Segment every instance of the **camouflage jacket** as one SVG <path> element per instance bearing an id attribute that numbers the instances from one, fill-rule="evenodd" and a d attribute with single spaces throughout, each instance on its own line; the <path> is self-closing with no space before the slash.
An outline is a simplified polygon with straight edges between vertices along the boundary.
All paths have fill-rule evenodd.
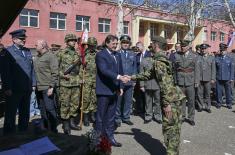
<path id="1" fill-rule="evenodd" d="M 81 60 L 80 56 L 77 54 L 74 48 L 66 47 L 66 48 L 60 51 L 59 52 L 57 56 L 58 56 L 59 68 L 59 85 L 65 87 L 70 87 L 79 86 L 80 84 L 80 79 L 79 75 Z M 77 60 L 79 59 L 79 61 L 78 65 L 74 68 L 70 74 L 70 77 L 67 81 L 64 77 L 64 74 L 65 70 Z"/>
<path id="2" fill-rule="evenodd" d="M 174 84 L 173 74 L 172 72 L 172 68 L 171 64 L 164 55 L 159 54 L 155 54 L 153 59 L 151 60 L 150 58 L 150 61 L 153 61 L 153 65 L 152 68 L 145 68 L 144 71 L 136 75 L 131 76 L 132 80 L 148 80 L 154 72 L 155 76 L 155 77 L 158 82 L 160 87 L 161 97 L 161 103 L 163 107 L 164 107 L 177 101 L 180 101 L 184 99 L 186 97 L 185 96 L 179 87 Z"/>
<path id="3" fill-rule="evenodd" d="M 86 65 L 84 78 L 85 80 L 85 85 L 94 85 L 95 87 L 96 79 L 96 69 L 95 58 L 96 54 L 94 53 L 86 52 L 85 61 L 86 59 Z"/>

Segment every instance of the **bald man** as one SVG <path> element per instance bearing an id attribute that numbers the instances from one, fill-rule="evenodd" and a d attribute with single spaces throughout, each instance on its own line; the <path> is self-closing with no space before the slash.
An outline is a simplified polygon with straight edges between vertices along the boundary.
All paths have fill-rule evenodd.
<path id="1" fill-rule="evenodd" d="M 54 90 L 58 84 L 58 61 L 56 56 L 51 52 L 49 52 L 49 49 L 46 41 L 44 40 L 38 40 L 35 46 L 38 53 L 38 54 L 35 59 L 34 64 L 36 75 L 36 79 L 37 83 L 36 92 L 37 98 L 39 102 L 40 112 L 41 110 L 42 119 L 44 127 L 45 128 L 53 132 L 57 133 L 57 117 L 55 107 L 54 93 L 52 93 L 56 90 Z"/>

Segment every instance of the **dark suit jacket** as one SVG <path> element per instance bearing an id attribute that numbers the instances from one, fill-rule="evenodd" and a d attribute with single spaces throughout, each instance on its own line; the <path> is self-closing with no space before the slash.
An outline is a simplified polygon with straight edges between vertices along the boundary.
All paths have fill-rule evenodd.
<path id="1" fill-rule="evenodd" d="M 96 94 L 99 95 L 114 95 L 118 89 L 123 88 L 123 84 L 118 80 L 117 79 L 118 74 L 123 75 L 123 72 L 121 60 L 120 53 L 115 53 L 116 62 L 114 58 L 111 54 L 110 54 L 106 48 L 96 54 L 96 58 L 95 58 L 97 70 L 96 79 Z"/>
<path id="2" fill-rule="evenodd" d="M 35 72 L 33 66 L 33 62 L 31 53 L 29 49 L 25 48 L 20 49 L 16 48 L 17 47 L 13 45 L 9 47 L 8 47 L 2 63 L 4 66 L 2 73 L 2 75 L 3 89 L 6 90 L 10 89 L 14 92 L 25 92 L 32 91 L 32 86 L 36 86 Z"/>

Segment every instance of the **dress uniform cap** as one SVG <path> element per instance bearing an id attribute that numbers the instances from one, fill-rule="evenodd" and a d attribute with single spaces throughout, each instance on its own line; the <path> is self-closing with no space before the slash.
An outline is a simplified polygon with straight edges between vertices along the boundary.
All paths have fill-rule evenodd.
<path id="1" fill-rule="evenodd" d="M 220 43 L 219 46 L 220 49 L 225 49 L 229 47 L 225 44 L 224 43 Z"/>
<path id="2" fill-rule="evenodd" d="M 65 42 L 67 42 L 71 40 L 76 40 L 77 42 L 77 38 L 75 34 L 66 34 L 65 38 L 64 39 Z"/>
<path id="3" fill-rule="evenodd" d="M 98 42 L 97 44 L 97 39 L 94 37 L 89 37 L 87 41 L 87 44 L 93 46 L 97 46 Z"/>
<path id="4" fill-rule="evenodd" d="M 182 40 L 180 41 L 181 47 L 185 47 L 189 45 L 190 43 L 190 41 L 188 40 Z"/>
<path id="5" fill-rule="evenodd" d="M 202 49 L 207 49 L 208 47 L 212 47 L 208 44 L 201 44 L 200 47 Z"/>
<path id="6" fill-rule="evenodd" d="M 12 35 L 12 38 L 26 38 L 27 37 L 25 33 L 26 33 L 26 30 L 24 29 L 20 29 L 13 31 L 8 34 Z"/>
<path id="7" fill-rule="evenodd" d="M 166 39 L 160 36 L 154 36 L 156 37 L 152 37 L 151 40 L 152 42 L 156 42 L 166 44 L 167 43 Z"/>
<path id="8" fill-rule="evenodd" d="M 120 41 L 122 42 L 126 41 L 124 42 L 131 42 L 131 38 L 127 35 L 123 35 L 120 37 Z"/>

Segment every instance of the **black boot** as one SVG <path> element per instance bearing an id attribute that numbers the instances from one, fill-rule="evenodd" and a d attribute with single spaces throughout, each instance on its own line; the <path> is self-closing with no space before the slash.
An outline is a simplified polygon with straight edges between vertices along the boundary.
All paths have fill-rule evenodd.
<path id="1" fill-rule="evenodd" d="M 95 112 L 91 112 L 90 115 L 90 119 L 92 123 L 95 123 L 96 115 L 95 117 L 96 113 Z"/>
<path id="2" fill-rule="evenodd" d="M 65 134 L 70 135 L 71 134 L 71 130 L 69 124 L 69 120 L 64 120 L 63 122 L 63 126 L 62 127 L 64 131 Z"/>
<path id="3" fill-rule="evenodd" d="M 83 116 L 84 127 L 85 126 L 89 126 L 89 122 L 90 124 L 89 119 L 89 114 L 88 113 L 84 113 Z"/>
<path id="4" fill-rule="evenodd" d="M 70 120 L 70 126 L 72 130 L 81 130 L 81 127 L 80 127 L 76 125 L 74 117 L 71 117 Z"/>

